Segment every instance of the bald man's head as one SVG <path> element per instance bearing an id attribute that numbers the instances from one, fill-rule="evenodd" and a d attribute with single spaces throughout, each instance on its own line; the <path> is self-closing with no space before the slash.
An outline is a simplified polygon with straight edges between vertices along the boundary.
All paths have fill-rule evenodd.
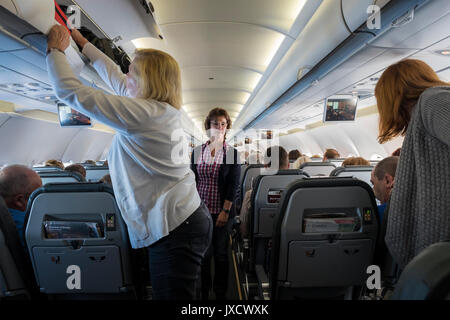
<path id="1" fill-rule="evenodd" d="M 12 165 L 3 168 L 0 172 L 0 194 L 4 199 L 8 207 L 16 210 L 25 211 L 27 206 L 28 198 L 33 191 L 42 186 L 42 182 L 41 179 L 37 173 L 28 167 L 20 165 Z"/>

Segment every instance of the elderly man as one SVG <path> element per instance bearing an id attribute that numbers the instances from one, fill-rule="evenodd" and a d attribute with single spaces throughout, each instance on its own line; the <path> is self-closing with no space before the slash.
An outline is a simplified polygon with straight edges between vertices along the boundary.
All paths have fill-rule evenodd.
<path id="1" fill-rule="evenodd" d="M 394 185 L 394 181 L 399 157 L 395 156 L 390 156 L 380 161 L 372 171 L 371 176 L 371 182 L 373 185 L 373 189 L 375 197 L 382 203 L 378 206 L 378 210 L 380 215 L 380 220 L 382 220 L 383 215 L 388 202 L 389 202 Z"/>
<path id="2" fill-rule="evenodd" d="M 34 171 L 26 166 L 18 165 L 13 165 L 3 168 L 0 172 L 0 194 L 4 199 L 11 215 L 16 225 L 22 245 L 25 245 L 23 233 L 25 214 L 29 197 L 34 190 L 42 186 L 42 182 L 40 176 Z"/>

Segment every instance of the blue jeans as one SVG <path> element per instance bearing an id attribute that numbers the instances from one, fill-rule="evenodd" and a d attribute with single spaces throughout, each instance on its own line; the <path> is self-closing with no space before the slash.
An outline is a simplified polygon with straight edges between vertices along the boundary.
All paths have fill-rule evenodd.
<path id="1" fill-rule="evenodd" d="M 199 208 L 180 225 L 165 237 L 148 247 L 149 257 L 149 266 L 154 300 L 192 300 L 196 299 L 196 288 L 200 279 L 201 264 L 204 256 L 210 244 L 212 235 L 212 221 L 210 213 L 206 206 L 202 203 Z"/>

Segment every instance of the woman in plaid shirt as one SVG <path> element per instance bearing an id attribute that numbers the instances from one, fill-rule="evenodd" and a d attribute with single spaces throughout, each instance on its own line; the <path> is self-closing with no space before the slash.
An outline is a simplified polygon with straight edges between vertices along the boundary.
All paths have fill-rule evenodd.
<path id="1" fill-rule="evenodd" d="M 238 188 L 240 171 L 239 156 L 238 151 L 225 142 L 227 128 L 231 129 L 231 120 L 226 110 L 217 108 L 210 111 L 204 123 L 209 140 L 204 144 L 193 150 L 191 161 L 191 168 L 195 174 L 198 192 L 202 200 L 208 208 L 212 216 L 214 225 L 212 243 L 203 261 L 202 270 L 202 298 L 207 300 L 211 286 L 210 264 L 212 256 L 214 256 L 215 271 L 214 276 L 214 290 L 217 300 L 224 300 L 226 295 L 228 278 L 228 249 L 230 222 L 235 214 L 234 203 Z"/>

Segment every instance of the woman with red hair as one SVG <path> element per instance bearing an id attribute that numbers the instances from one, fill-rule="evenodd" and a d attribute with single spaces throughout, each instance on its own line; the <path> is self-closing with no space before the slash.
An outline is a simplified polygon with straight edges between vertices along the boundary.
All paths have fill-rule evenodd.
<path id="1" fill-rule="evenodd" d="M 425 248 L 434 243 L 450 238 L 450 88 L 450 84 L 441 80 L 429 65 L 419 60 L 408 59 L 400 61 L 386 69 L 378 81 L 375 92 L 379 114 L 379 142 L 384 143 L 399 135 L 405 135 L 395 179 L 395 185 L 391 196 L 385 240 L 388 248 L 394 259 L 402 268 Z"/>

